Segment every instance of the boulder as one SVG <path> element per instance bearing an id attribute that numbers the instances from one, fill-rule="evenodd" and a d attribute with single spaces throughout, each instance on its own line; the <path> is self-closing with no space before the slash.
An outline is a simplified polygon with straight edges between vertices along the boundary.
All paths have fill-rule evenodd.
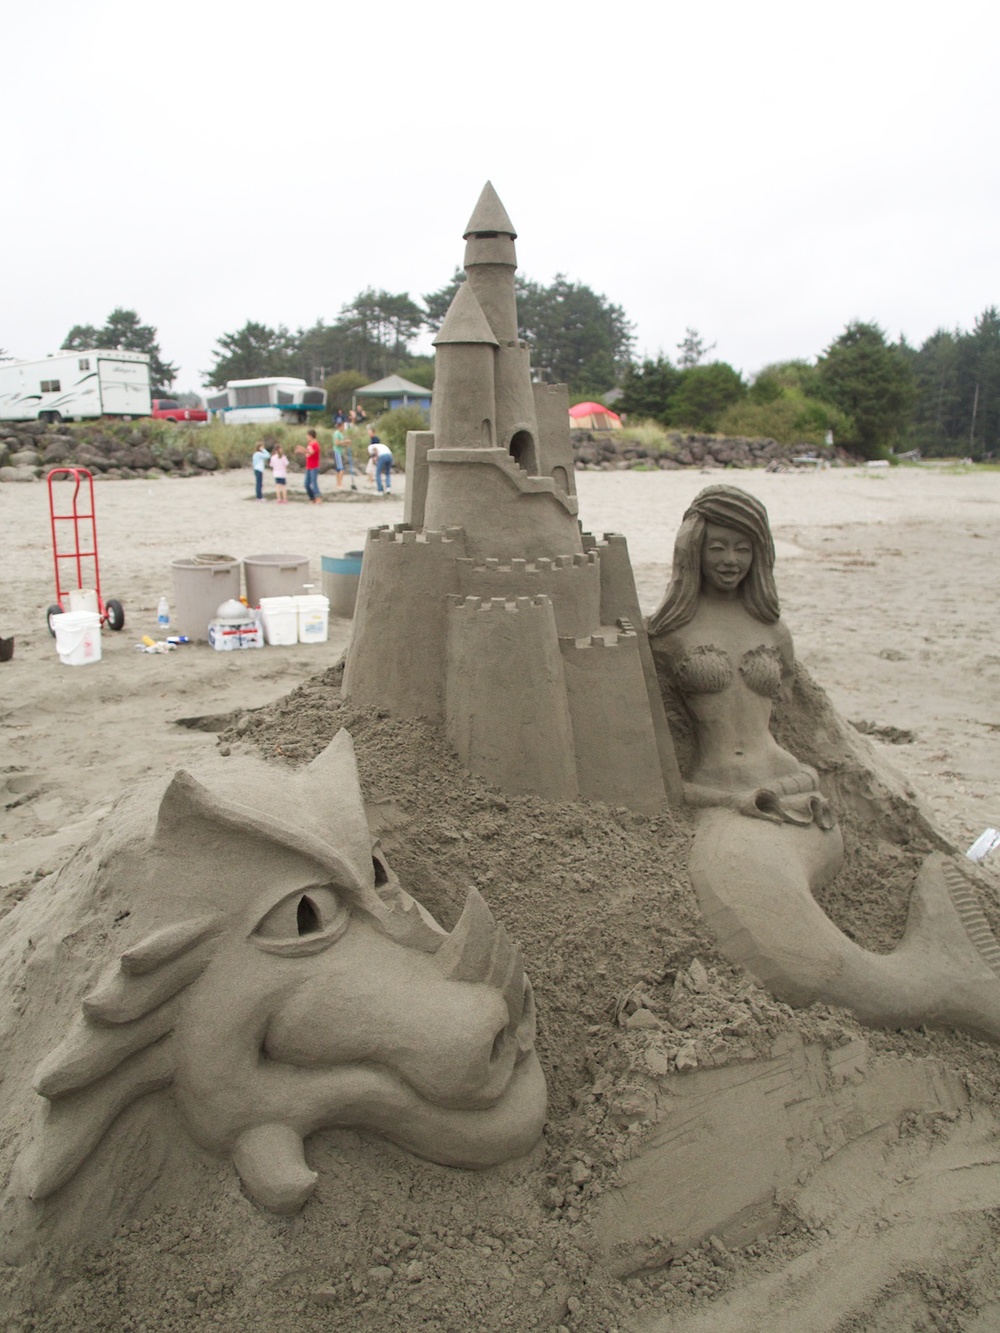
<path id="1" fill-rule="evenodd" d="M 33 482 L 38 479 L 34 468 L 25 466 L 1 466 L 0 471 L 0 482 Z"/>
<path id="2" fill-rule="evenodd" d="M 218 463 L 213 453 L 205 447 L 196 449 L 193 460 L 196 467 L 206 471 L 215 471 L 218 467 Z"/>

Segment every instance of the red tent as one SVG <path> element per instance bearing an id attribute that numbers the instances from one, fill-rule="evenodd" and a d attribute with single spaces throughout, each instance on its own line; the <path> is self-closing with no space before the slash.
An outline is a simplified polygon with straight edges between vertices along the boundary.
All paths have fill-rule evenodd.
<path id="1" fill-rule="evenodd" d="M 582 402 L 569 408 L 570 426 L 580 429 L 611 430 L 622 428 L 622 422 L 618 415 L 598 402 Z"/>

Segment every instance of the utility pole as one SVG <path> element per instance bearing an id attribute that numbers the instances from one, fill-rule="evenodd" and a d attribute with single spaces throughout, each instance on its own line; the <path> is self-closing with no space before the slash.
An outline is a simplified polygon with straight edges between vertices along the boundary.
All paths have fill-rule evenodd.
<path id="1" fill-rule="evenodd" d="M 980 387 L 977 381 L 975 389 L 969 440 L 970 446 L 970 456 L 974 448 L 974 437 L 978 408 L 978 403 Z"/>

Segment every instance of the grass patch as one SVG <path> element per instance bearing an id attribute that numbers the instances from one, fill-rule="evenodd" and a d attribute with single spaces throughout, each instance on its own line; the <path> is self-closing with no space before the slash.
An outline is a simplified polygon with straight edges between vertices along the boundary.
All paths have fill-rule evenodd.
<path id="1" fill-rule="evenodd" d="M 613 432 L 613 439 L 620 444 L 634 444 L 653 451 L 661 455 L 674 455 L 677 451 L 676 441 L 669 438 L 667 428 L 651 418 L 630 423 L 619 431 Z"/>

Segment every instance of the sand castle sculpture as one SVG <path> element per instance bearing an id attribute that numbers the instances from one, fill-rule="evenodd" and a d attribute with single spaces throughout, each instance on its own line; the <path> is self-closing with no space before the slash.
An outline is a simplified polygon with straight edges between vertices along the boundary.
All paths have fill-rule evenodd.
<path id="1" fill-rule="evenodd" d="M 818 773 L 781 747 L 770 732 L 772 706 L 793 673 L 792 637 L 781 621 L 773 574 L 775 553 L 765 508 L 756 498 L 735 487 L 717 484 L 702 491 L 685 514 L 675 545 L 673 576 L 662 604 L 648 622 L 652 650 L 665 690 L 688 714 L 695 748 L 683 793 L 698 813 L 689 869 L 702 911 L 726 955 L 752 972 L 779 997 L 797 1006 L 819 1001 L 843 1006 L 872 1026 L 954 1025 L 993 1041 L 1000 1040 L 1000 949 L 973 895 L 960 858 L 934 854 L 924 862 L 913 891 L 905 935 L 897 948 L 885 956 L 863 949 L 841 932 L 819 907 L 812 892 L 836 876 L 843 862 L 843 842 L 834 813 L 821 792 Z"/>
<path id="2" fill-rule="evenodd" d="M 465 274 L 436 339 L 436 371 L 431 430 L 408 435 L 405 523 L 372 530 L 368 537 L 343 688 L 346 697 L 403 717 L 424 716 L 441 725 L 466 766 L 506 791 L 568 800 L 581 795 L 651 813 L 680 796 L 679 774 L 645 637 L 624 536 L 606 535 L 602 542 L 580 531 L 565 386 L 532 383 L 527 345 L 519 340 L 515 290 L 515 231 L 491 184 L 486 183 L 466 230 Z"/>
<path id="3" fill-rule="evenodd" d="M 315 761 L 292 775 L 248 758 L 234 759 L 206 786 L 181 771 L 134 812 L 120 812 L 118 838 L 81 892 L 92 895 L 90 933 L 115 940 L 116 959 L 88 993 L 64 1041 L 35 1069 L 34 1086 L 45 1105 L 33 1143 L 18 1165 L 22 1187 L 35 1200 L 48 1199 L 80 1171 L 127 1107 L 150 1092 L 169 1088 L 182 1124 L 198 1145 L 231 1156 L 248 1192 L 262 1207 L 285 1213 L 297 1210 L 317 1184 L 303 1153 L 303 1140 L 322 1126 L 362 1127 L 436 1163 L 481 1168 L 524 1154 L 539 1138 L 546 1111 L 546 1084 L 534 1049 L 534 1006 L 520 954 L 474 890 L 450 935 L 403 889 L 368 832 L 350 737 L 342 731 Z M 59 963 L 61 932 L 53 930 L 32 961 L 36 977 Z M 61 988 L 50 977 L 42 1007 Z M 278 808 L 296 812 L 291 823 L 271 813 Z"/>

